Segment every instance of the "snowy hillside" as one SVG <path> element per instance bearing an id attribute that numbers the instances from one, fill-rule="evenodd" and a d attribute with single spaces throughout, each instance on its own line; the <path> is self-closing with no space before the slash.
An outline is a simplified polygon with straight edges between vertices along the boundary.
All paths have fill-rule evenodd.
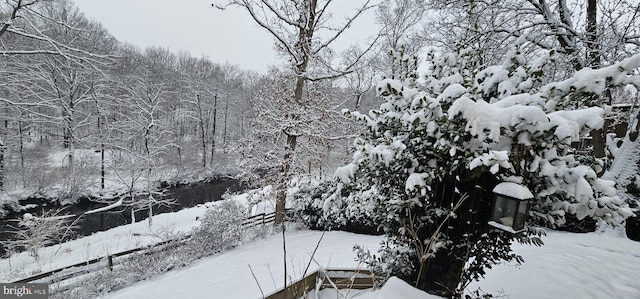
<path id="1" fill-rule="evenodd" d="M 640 272 L 640 243 L 631 241 L 613 232 L 578 234 L 551 231 L 544 239 L 546 245 L 540 248 L 526 245 L 514 245 L 516 251 L 525 258 L 523 266 L 501 265 L 489 270 L 486 279 L 471 285 L 467 290 L 472 291 L 479 287 L 485 292 L 509 298 L 640 298 L 640 286 L 637 282 L 637 276 Z M 261 292 L 251 274 L 250 265 L 266 295 L 277 289 L 275 285 L 282 286 L 282 244 L 280 236 L 274 236 L 231 251 L 226 254 L 205 259 L 186 269 L 168 273 L 158 278 L 143 282 L 108 295 L 103 298 L 182 298 L 182 294 L 189 294 L 194 298 L 204 298 L 216 293 L 216 298 L 261 298 Z M 340 267 L 357 266 L 351 248 L 355 243 L 374 248 L 381 238 L 340 232 L 330 232 L 325 235 L 316 256 L 317 261 L 321 266 Z M 288 264 L 293 278 L 298 278 L 317 242 L 320 238 L 321 232 L 303 230 L 287 233 Z M 362 292 L 351 292 L 359 298 L 365 298 Z"/>
<path id="2" fill-rule="evenodd" d="M 636 277 L 640 272 L 640 243 L 631 241 L 614 232 L 578 234 L 551 231 L 544 239 L 546 245 L 540 248 L 524 245 L 514 245 L 516 251 L 524 257 L 525 263 L 518 267 L 514 265 L 501 265 L 489 270 L 486 279 L 472 284 L 467 290 L 472 291 L 479 287 L 485 292 L 509 298 L 640 298 L 640 285 Z M 249 270 L 249 264 L 266 294 L 275 289 L 274 284 L 282 285 L 282 244 L 280 236 L 273 236 L 268 239 L 249 244 L 223 255 L 206 259 L 187 269 L 173 272 L 152 280 L 143 282 L 104 297 L 109 298 L 181 298 L 181 294 L 189 294 L 194 297 L 216 294 L 216 298 L 260 298 L 260 291 Z M 315 259 L 323 266 L 344 267 L 357 265 L 351 252 L 352 244 L 361 244 L 373 248 L 380 239 L 375 237 L 338 232 L 328 232 L 323 240 Z M 312 231 L 289 232 L 287 239 L 288 261 L 294 276 L 298 278 L 321 234 Z M 361 292 L 352 292 L 357 298 L 365 298 Z"/>
<path id="3" fill-rule="evenodd" d="M 583 234 L 549 231 L 547 236 L 543 238 L 545 245 L 541 247 L 515 244 L 513 249 L 525 259 L 524 265 L 500 265 L 488 271 L 486 279 L 469 285 L 468 292 L 480 289 L 495 296 L 503 295 L 509 298 L 640 298 L 640 286 L 637 282 L 637 276 L 640 271 L 640 242 L 631 241 L 616 231 L 611 231 Z M 217 298 L 260 298 L 261 294 L 258 283 L 266 295 L 282 287 L 283 268 L 282 263 L 282 235 L 274 235 L 265 239 L 247 243 L 226 253 L 201 260 L 187 268 L 169 272 L 159 277 L 138 283 L 105 296 L 103 298 L 182 298 L 182 294 L 191 294 L 193 298 L 215 294 Z M 196 207 L 178 212 L 156 216 L 156 233 L 149 232 L 144 222 L 120 227 L 57 246 L 53 246 L 42 251 L 43 258 L 39 263 L 24 254 L 0 261 L 0 272 L 4 273 L 4 279 L 17 278 L 15 270 L 20 267 L 23 272 L 43 271 L 144 244 L 157 240 L 160 230 L 187 231 L 198 223 L 194 219 L 205 211 L 204 207 Z M 359 266 L 352 251 L 353 245 L 360 244 L 375 252 L 382 237 L 361 235 L 335 231 L 325 233 L 310 268 L 309 273 L 320 267 L 346 268 Z M 296 280 L 300 278 L 322 233 L 317 231 L 291 230 L 286 235 L 288 272 L 291 279 Z M 363 292 L 351 292 L 359 298 L 365 298 Z M 259 283 L 252 277 L 250 265 Z M 378 293 L 380 298 L 387 298 Z"/>

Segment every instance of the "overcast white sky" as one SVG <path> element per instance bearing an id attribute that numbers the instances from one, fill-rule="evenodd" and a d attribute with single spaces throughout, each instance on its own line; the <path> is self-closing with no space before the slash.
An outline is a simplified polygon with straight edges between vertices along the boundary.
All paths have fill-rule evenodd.
<path id="1" fill-rule="evenodd" d="M 174 51 L 187 51 L 196 56 L 208 56 L 212 61 L 222 63 L 226 61 L 244 68 L 264 72 L 268 66 L 280 63 L 273 48 L 273 40 L 267 32 L 257 27 L 245 12 L 237 8 L 231 8 L 221 11 L 210 6 L 217 0 L 87 0 L 73 0 L 79 9 L 89 18 L 101 23 L 118 39 L 141 47 L 156 46 L 167 47 Z M 362 41 L 372 33 L 374 27 L 373 14 L 369 13 L 356 23 L 349 36 L 339 41 L 338 47 L 343 47 L 358 40 Z M 351 0 L 336 0 L 340 11 L 345 12 L 361 1 Z"/>

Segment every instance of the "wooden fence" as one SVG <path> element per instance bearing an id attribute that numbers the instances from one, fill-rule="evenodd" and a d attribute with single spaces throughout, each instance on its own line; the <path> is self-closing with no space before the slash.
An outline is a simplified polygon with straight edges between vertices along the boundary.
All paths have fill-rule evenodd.
<path id="1" fill-rule="evenodd" d="M 154 244 L 136 248 L 85 261 L 28 277 L 14 281 L 12 283 L 25 283 L 32 282 L 55 283 L 88 274 L 94 271 L 105 268 L 112 269 L 115 264 L 115 258 L 122 257 L 126 258 L 138 253 L 144 253 L 185 242 L 190 239 L 190 235 L 186 235 L 179 239 L 174 239 L 162 241 Z M 275 219 L 275 212 L 258 214 L 250 217 L 243 221 L 242 226 L 246 228 L 274 223 Z M 287 215 L 286 219 L 291 219 L 293 214 L 292 209 L 287 209 Z"/>
<path id="2" fill-rule="evenodd" d="M 275 292 L 263 298 L 268 299 L 294 299 L 301 298 L 310 291 L 314 289 L 334 288 L 335 289 L 366 289 L 374 287 L 381 279 L 373 274 L 370 270 L 362 269 L 320 269 L 304 277 L 290 285 L 286 288 Z"/>
<path id="3" fill-rule="evenodd" d="M 250 217 L 243 221 L 242 225 L 246 227 L 250 227 L 272 223 L 276 220 L 275 219 L 276 212 L 258 214 Z M 285 219 L 289 220 L 293 218 L 293 209 L 285 209 L 286 215 Z"/>

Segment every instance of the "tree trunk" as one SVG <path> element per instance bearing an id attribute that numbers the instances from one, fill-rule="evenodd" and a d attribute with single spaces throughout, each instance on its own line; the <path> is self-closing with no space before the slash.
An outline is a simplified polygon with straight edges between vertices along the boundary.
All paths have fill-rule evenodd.
<path id="1" fill-rule="evenodd" d="M 101 190 L 104 190 L 105 186 L 105 155 L 105 149 L 104 138 L 102 132 L 102 123 L 100 115 L 98 115 L 97 123 L 98 127 L 98 134 L 100 139 L 101 145 L 100 143 L 101 163 L 101 168 L 100 172 L 101 180 Z"/>
<path id="2" fill-rule="evenodd" d="M 292 167 L 294 154 L 297 143 L 297 135 L 287 135 L 287 147 L 285 151 L 284 160 L 283 171 L 276 196 L 276 207 L 275 224 L 277 225 L 283 223 L 285 219 L 286 213 L 286 194 Z"/>
<path id="3" fill-rule="evenodd" d="M 597 0 L 587 0 L 586 29 L 587 65 L 595 69 L 596 68 L 600 67 L 601 61 L 600 53 L 597 38 Z M 604 158 L 606 155 L 606 139 L 608 123 L 607 120 L 602 129 L 591 131 L 594 158 Z M 611 94 L 607 91 L 602 96 L 600 100 L 607 104 L 611 104 Z M 600 169 L 596 169 L 599 176 L 603 175 L 607 167 L 603 167 Z"/>
<path id="4" fill-rule="evenodd" d="M 288 128 L 286 133 L 287 135 L 287 143 L 285 149 L 284 160 L 281 178 L 280 187 L 276 196 L 276 207 L 275 224 L 277 225 L 284 222 L 286 205 L 286 192 L 292 165 L 293 163 L 293 158 L 297 143 L 298 132 L 295 132 L 295 128 Z M 297 78 L 294 93 L 294 100 L 299 104 L 302 100 L 304 87 L 306 80 L 302 75 L 306 70 L 308 60 L 305 59 L 303 64 L 299 67 L 299 77 Z M 292 115 L 289 117 L 296 119 L 300 116 Z"/>
<path id="5" fill-rule="evenodd" d="M 4 168 L 5 164 L 4 159 L 6 146 L 4 142 L 4 137 L 0 135 L 0 191 L 4 191 L 4 183 L 5 173 Z"/>
<path id="6" fill-rule="evenodd" d="M 487 234 L 497 238 L 502 234 L 510 234 L 505 232 L 491 233 L 487 224 L 491 216 L 493 201 L 493 189 L 498 182 L 494 176 L 487 172 L 477 174 L 469 173 L 461 173 L 459 177 L 468 179 L 461 181 L 450 178 L 446 181 L 438 183 L 433 186 L 434 201 L 438 201 L 437 206 L 454 206 L 462 194 L 468 194 L 469 198 L 465 200 L 455 212 L 456 217 L 450 217 L 444 224 L 440 232 L 454 243 L 461 245 L 451 248 L 441 249 L 436 252 L 435 256 L 426 260 L 422 272 L 414 274 L 416 281 L 415 286 L 430 293 L 447 298 L 459 298 L 460 294 L 459 288 L 463 283 L 465 266 L 470 258 L 474 253 L 469 250 L 478 242 L 487 242 L 487 238 L 483 240 L 480 236 Z M 423 228 L 420 232 L 420 240 L 427 244 L 440 222 Z M 505 235 L 504 238 L 510 238 L 510 235 Z"/>
<path id="7" fill-rule="evenodd" d="M 558 0 L 558 9 L 561 18 L 557 20 L 552 9 L 546 1 L 530 1 L 536 8 L 542 17 L 548 22 L 553 35 L 554 35 L 560 46 L 564 50 L 566 55 L 570 57 L 573 68 L 577 71 L 584 67 L 584 61 L 579 55 L 576 43 L 577 43 L 576 36 L 571 31 L 564 28 L 574 29 L 571 19 L 570 11 L 566 0 Z"/>
<path id="8" fill-rule="evenodd" d="M 152 228 L 153 220 L 153 207 L 152 196 L 150 196 L 148 203 L 148 227 L 151 228 Z"/>
<path id="9" fill-rule="evenodd" d="M 227 97 L 225 105 L 224 119 L 223 132 L 223 151 L 226 155 L 227 152 L 228 140 L 227 124 L 228 114 L 229 101 L 229 98 Z"/>
<path id="10" fill-rule="evenodd" d="M 205 125 L 205 121 L 202 109 L 202 105 L 199 94 L 197 94 L 196 97 L 199 115 L 199 122 L 201 134 L 202 154 L 202 164 L 203 168 L 206 168 L 207 164 L 207 150 Z"/>
<path id="11" fill-rule="evenodd" d="M 441 250 L 432 258 L 427 263 L 426 271 L 424 271 L 419 279 L 420 283 L 418 286 L 419 289 L 426 290 L 430 292 L 446 298 L 451 298 L 456 296 L 456 289 L 460 283 L 466 260 L 461 259 L 449 254 L 446 250 Z"/>
<path id="12" fill-rule="evenodd" d="M 24 135 L 23 137 L 24 131 L 24 126 L 22 121 L 18 121 L 19 137 L 19 147 L 20 161 L 20 165 L 23 172 L 25 167 L 24 162 L 25 161 L 24 156 Z"/>
<path id="13" fill-rule="evenodd" d="M 101 190 L 104 190 L 105 188 L 105 178 L 106 174 L 105 167 L 105 147 L 104 143 L 105 142 L 101 143 Z"/>
<path id="14" fill-rule="evenodd" d="M 629 138 L 632 142 L 636 141 L 640 132 L 640 111 L 636 111 L 634 116 L 630 118 L 631 122 L 628 124 Z M 635 127 L 631 127 L 635 124 Z"/>
<path id="15" fill-rule="evenodd" d="M 18 16 L 17 14 L 19 10 L 23 7 L 22 0 L 18 0 L 15 6 L 13 7 L 10 18 L 10 21 L 6 22 L 4 22 L 4 24 L 0 29 L 0 36 L 2 36 L 8 29 L 11 25 L 12 21 L 16 19 Z"/>
<path id="16" fill-rule="evenodd" d="M 586 42 L 588 52 L 587 57 L 589 60 L 587 64 L 595 68 L 600 66 L 600 58 L 599 47 L 597 39 L 597 0 L 587 0 L 587 19 L 586 26 L 587 44 Z"/>
<path id="17" fill-rule="evenodd" d="M 72 145 L 74 136 L 73 135 L 73 119 L 74 99 L 69 99 L 69 108 L 63 107 L 62 111 L 64 123 L 63 138 L 63 144 L 64 148 L 70 148 Z"/>
<path id="18" fill-rule="evenodd" d="M 283 182 L 281 186 L 277 189 L 276 198 L 276 211 L 274 223 L 276 226 L 280 225 L 284 222 L 286 214 L 286 183 Z"/>
<path id="19" fill-rule="evenodd" d="M 212 124 L 211 139 L 211 149 L 210 162 L 213 163 L 213 161 L 215 153 L 216 142 L 215 141 L 216 132 L 217 114 L 217 100 L 218 96 L 216 93 L 214 96 L 213 118 Z"/>

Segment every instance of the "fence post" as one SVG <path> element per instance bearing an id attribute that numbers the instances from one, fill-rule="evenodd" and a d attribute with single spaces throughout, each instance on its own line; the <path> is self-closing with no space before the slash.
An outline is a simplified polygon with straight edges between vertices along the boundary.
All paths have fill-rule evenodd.
<path id="1" fill-rule="evenodd" d="M 109 255 L 107 256 L 108 266 L 108 267 L 111 272 L 113 268 L 113 259 L 111 255 Z"/>

